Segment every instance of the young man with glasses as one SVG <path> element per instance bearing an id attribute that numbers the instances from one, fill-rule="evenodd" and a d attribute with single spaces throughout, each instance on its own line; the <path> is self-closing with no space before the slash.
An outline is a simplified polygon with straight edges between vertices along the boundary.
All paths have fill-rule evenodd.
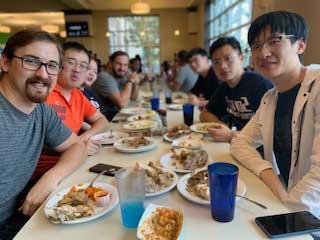
<path id="1" fill-rule="evenodd" d="M 55 86 L 62 61 L 61 48 L 58 42 L 53 36 L 46 32 L 28 29 L 17 33 L 9 38 L 3 51 L 0 62 L 2 71 L 0 83 L 0 165 L 1 172 L 0 185 L 0 239 L 12 239 L 27 220 L 27 215 L 32 215 L 48 196 L 57 186 L 61 180 L 76 169 L 86 158 L 86 150 L 84 144 L 67 128 L 63 124 L 54 111 L 43 102 Z M 47 172 L 40 179 L 30 190 L 24 189 L 34 170 L 44 144 L 46 144 L 62 154 L 57 164 Z"/>
<path id="2" fill-rule="evenodd" d="M 233 142 L 231 149 L 233 155 L 243 164 L 261 178 L 274 194 L 278 198 L 292 210 L 306 210 L 310 211 L 319 217 L 320 213 L 320 115 L 320 69 L 303 66 L 300 61 L 300 55 L 305 52 L 308 32 L 308 27 L 303 17 L 294 13 L 282 11 L 268 13 L 257 18 L 250 27 L 248 34 L 248 41 L 252 51 L 252 59 L 255 69 L 273 82 L 276 87 L 264 95 L 256 115 L 250 121 Z M 255 146 L 264 145 L 264 159 L 255 150 Z"/>
<path id="3" fill-rule="evenodd" d="M 80 139 L 86 144 L 88 153 L 89 155 L 93 155 L 99 150 L 100 146 L 99 142 L 91 141 L 90 137 L 104 129 L 107 125 L 107 120 L 89 101 L 78 87 L 82 86 L 86 78 L 90 59 L 88 51 L 83 45 L 76 42 L 68 42 L 63 45 L 64 54 L 64 58 L 61 72 L 59 74 L 56 86 L 46 99 L 46 103 L 53 108 L 65 125 L 71 129 L 71 131 L 78 135 L 84 122 L 89 123 L 91 127 L 79 135 Z M 32 179 L 36 179 L 43 174 L 55 164 L 58 158 L 54 152 L 49 149 L 45 148 L 38 163 Z"/>
<path id="4" fill-rule="evenodd" d="M 200 118 L 202 122 L 218 122 L 223 124 L 208 129 L 209 132 L 216 141 L 230 142 L 236 132 L 229 129 L 234 128 L 240 131 L 255 113 L 265 92 L 272 87 L 272 83 L 256 73 L 252 72 L 245 72 L 242 66 L 243 56 L 241 50 L 240 43 L 233 37 L 223 37 L 213 42 L 210 48 L 210 54 L 212 58 L 212 65 L 218 79 L 222 81 L 222 85 L 218 87 L 209 102 L 201 113 Z"/>

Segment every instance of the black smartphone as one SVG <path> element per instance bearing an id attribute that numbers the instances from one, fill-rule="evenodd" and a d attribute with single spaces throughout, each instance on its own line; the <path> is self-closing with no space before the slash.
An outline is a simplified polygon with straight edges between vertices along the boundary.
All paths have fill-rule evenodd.
<path id="1" fill-rule="evenodd" d="M 115 172 L 120 169 L 121 169 L 121 167 L 105 164 L 100 163 L 98 164 L 93 166 L 89 168 L 89 170 L 90 172 L 99 173 L 105 170 L 107 171 L 103 174 L 105 175 L 112 176 L 114 176 Z"/>
<path id="2" fill-rule="evenodd" d="M 305 211 L 297 212 L 275 215 L 270 216 L 258 217 L 254 220 L 257 224 L 269 238 L 275 238 L 284 237 L 301 234 L 314 232 L 316 231 L 320 231 L 320 220 L 313 215 L 309 212 Z"/>

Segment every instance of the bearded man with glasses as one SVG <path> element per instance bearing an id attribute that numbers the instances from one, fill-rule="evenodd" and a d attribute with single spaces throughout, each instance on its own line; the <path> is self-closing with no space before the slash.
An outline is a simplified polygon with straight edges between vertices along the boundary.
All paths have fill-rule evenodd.
<path id="1" fill-rule="evenodd" d="M 300 55 L 305 51 L 307 42 L 308 28 L 304 18 L 298 14 L 285 11 L 277 11 L 260 16 L 251 25 L 248 34 L 248 41 L 252 51 L 252 59 L 255 69 L 274 83 L 275 88 L 265 94 L 255 115 L 233 141 L 231 148 L 232 153 L 240 162 L 259 176 L 279 200 L 293 210 L 307 210 L 320 217 L 320 106 L 320 69 L 316 67 L 306 67 L 300 61 Z M 259 155 L 255 149 L 263 143 L 264 148 L 264 159 Z"/>
<path id="2" fill-rule="evenodd" d="M 62 61 L 61 47 L 55 37 L 46 32 L 28 29 L 17 33 L 9 38 L 3 51 L 0 62 L 2 71 L 0 83 L 0 165 L 1 172 L 0 185 L 0 239 L 12 239 L 18 231 L 28 219 L 27 215 L 32 215 L 65 176 L 71 173 L 84 161 L 87 156 L 85 147 L 78 137 L 65 127 L 54 111 L 43 102 L 55 86 Z M 25 187 L 35 168 L 44 143 L 62 154 L 56 165 L 44 174 L 30 190 Z"/>
<path id="3" fill-rule="evenodd" d="M 96 153 L 101 146 L 99 142 L 90 140 L 90 137 L 104 129 L 108 123 L 106 119 L 89 101 L 78 87 L 82 86 L 86 78 L 90 59 L 88 51 L 82 44 L 75 42 L 68 42 L 63 45 L 64 54 L 64 58 L 61 72 L 59 73 L 57 85 L 47 98 L 46 103 L 53 108 L 65 125 L 71 129 L 74 133 L 78 135 L 84 122 L 89 123 L 91 127 L 79 135 L 80 139 L 86 144 L 88 155 L 92 155 Z M 49 148 L 45 148 L 42 154 L 32 178 L 32 182 L 37 179 L 55 164 L 58 158 L 55 152 Z"/>

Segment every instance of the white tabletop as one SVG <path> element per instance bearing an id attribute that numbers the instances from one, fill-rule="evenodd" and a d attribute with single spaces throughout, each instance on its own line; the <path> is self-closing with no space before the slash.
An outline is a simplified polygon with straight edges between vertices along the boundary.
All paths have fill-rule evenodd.
<path id="1" fill-rule="evenodd" d="M 146 199 L 145 204 L 152 203 L 174 207 L 182 207 L 184 213 L 183 240 L 205 239 L 268 239 L 255 223 L 254 219 L 259 216 L 263 216 L 288 212 L 288 210 L 271 192 L 262 182 L 261 180 L 236 162 L 234 160 L 229 153 L 229 144 L 225 143 L 215 143 L 210 138 L 206 138 L 203 145 L 204 149 L 208 151 L 210 157 L 217 161 L 231 162 L 237 164 L 240 170 L 239 175 L 246 185 L 247 189 L 246 196 L 262 203 L 269 208 L 265 210 L 242 199 L 239 200 L 236 204 L 235 216 L 233 221 L 228 223 L 220 223 L 213 220 L 210 212 L 210 208 L 191 203 L 181 196 L 176 189 L 168 193 L 152 198 Z M 125 240 L 136 239 L 136 229 L 128 229 L 124 227 L 121 222 L 121 212 L 119 206 L 106 215 L 98 219 L 86 223 L 70 225 L 54 225 L 47 220 L 44 214 L 44 209 L 42 205 L 27 223 L 14 239 L 17 240 L 55 239 L 63 240 L 78 239 Z M 151 161 L 159 160 L 161 156 L 169 151 L 170 147 L 169 143 L 163 142 L 161 138 L 157 138 L 158 146 L 155 150 L 145 153 L 131 154 L 127 154 L 116 152 L 113 147 L 105 147 L 96 155 L 88 158 L 84 164 L 75 172 L 61 183 L 60 188 L 92 180 L 95 174 L 89 172 L 88 168 L 98 163 L 105 163 L 120 166 L 133 166 L 136 161 L 145 164 Z M 182 121 L 182 111 L 168 111 L 168 120 L 169 125 L 178 123 Z M 114 178 L 103 176 L 99 180 L 114 184 Z M 309 234 L 285 239 L 313 239 Z M 195 119 L 198 119 L 198 114 L 196 113 Z"/>

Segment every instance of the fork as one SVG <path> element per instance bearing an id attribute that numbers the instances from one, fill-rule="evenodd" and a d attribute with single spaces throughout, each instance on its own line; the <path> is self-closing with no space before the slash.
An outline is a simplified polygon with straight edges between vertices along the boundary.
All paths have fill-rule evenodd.
<path id="1" fill-rule="evenodd" d="M 106 170 L 101 171 L 99 174 L 97 174 L 93 180 L 92 180 L 88 186 L 88 188 L 93 186 L 93 184 L 97 179 L 97 178 L 106 172 L 108 171 Z"/>
<path id="2" fill-rule="evenodd" d="M 268 209 L 267 206 L 264 205 L 258 202 L 247 197 L 243 196 L 237 194 L 236 197 L 242 198 L 250 202 L 255 204 L 264 209 Z"/>

